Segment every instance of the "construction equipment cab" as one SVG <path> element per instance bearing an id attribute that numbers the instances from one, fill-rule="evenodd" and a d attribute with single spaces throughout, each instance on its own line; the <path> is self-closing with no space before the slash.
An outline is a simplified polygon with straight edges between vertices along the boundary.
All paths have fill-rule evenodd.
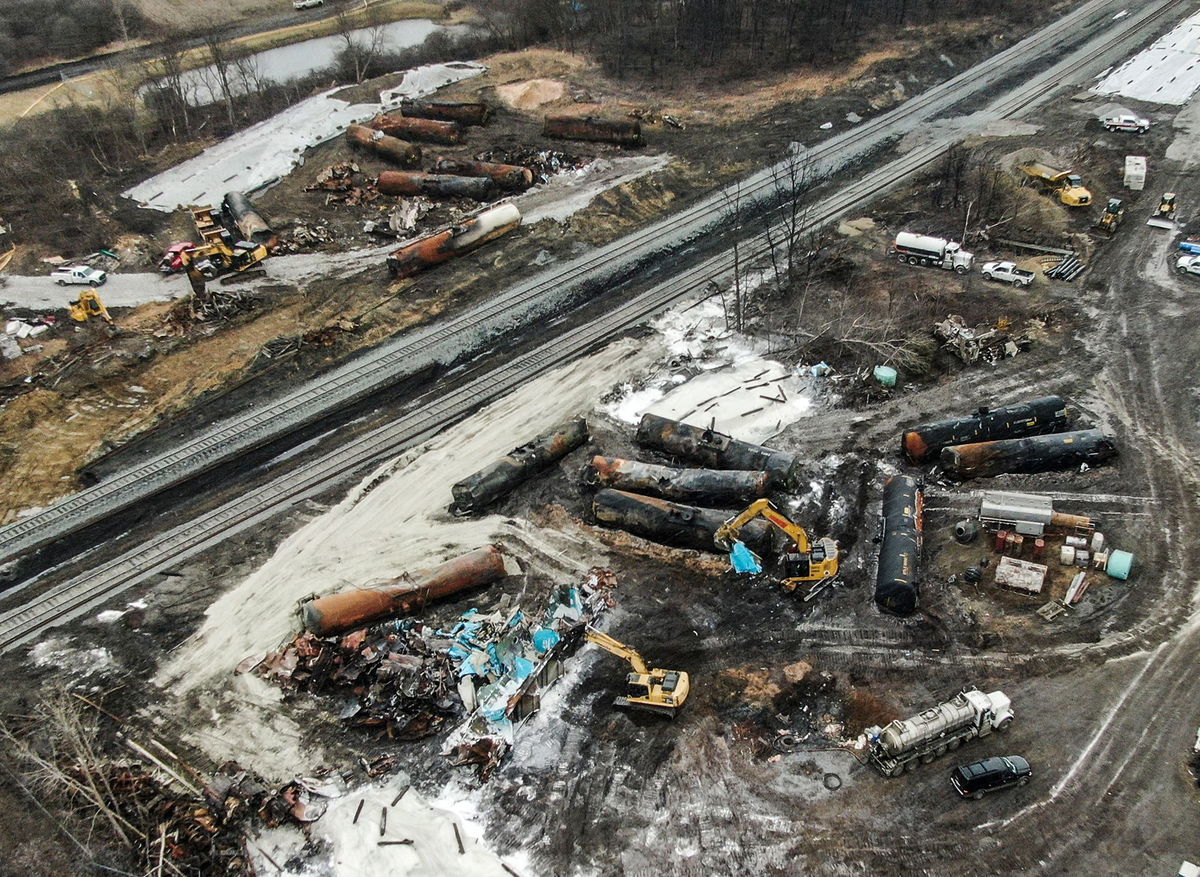
<path id="1" fill-rule="evenodd" d="M 789 591 L 795 590 L 801 583 L 818 581 L 836 576 L 838 572 L 838 547 L 836 541 L 826 536 L 811 543 L 805 530 L 790 520 L 767 499 L 758 499 L 741 513 L 725 522 L 714 534 L 714 541 L 718 547 L 731 550 L 741 529 L 755 518 L 762 517 L 783 532 L 791 542 L 790 549 L 783 554 L 784 574 L 780 583 Z"/>
<path id="2" fill-rule="evenodd" d="M 614 706 L 650 711 L 673 718 L 677 710 L 683 706 L 689 694 L 690 682 L 688 673 L 681 671 L 648 668 L 644 660 L 638 652 L 608 635 L 588 627 L 586 638 L 606 651 L 624 659 L 629 663 L 633 671 L 627 675 L 625 694 L 614 700 Z"/>
<path id="3" fill-rule="evenodd" d="M 1056 192 L 1061 203 L 1074 207 L 1091 204 L 1092 196 L 1089 190 L 1083 186 L 1081 177 L 1071 171 L 1062 171 L 1036 161 L 1022 165 L 1022 169 L 1027 175 L 1043 184 L 1046 188 Z"/>
<path id="4" fill-rule="evenodd" d="M 1123 219 L 1124 210 L 1123 203 L 1120 199 L 1110 198 L 1103 213 L 1093 228 L 1094 231 L 1110 236 L 1117 230 Z"/>

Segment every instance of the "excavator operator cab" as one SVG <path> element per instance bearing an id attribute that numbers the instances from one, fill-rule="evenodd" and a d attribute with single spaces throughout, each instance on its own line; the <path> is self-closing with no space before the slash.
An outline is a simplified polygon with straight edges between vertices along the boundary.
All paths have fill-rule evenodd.
<path id="1" fill-rule="evenodd" d="M 785 579 L 806 579 L 810 576 L 812 560 L 823 560 L 823 558 L 816 558 L 814 550 L 814 556 L 794 552 L 790 552 L 784 555 L 784 565 Z"/>
<path id="2" fill-rule="evenodd" d="M 632 699 L 637 698 L 644 699 L 650 697 L 650 687 L 646 676 L 634 673 L 627 674 L 627 680 L 625 690 L 625 696 Z"/>

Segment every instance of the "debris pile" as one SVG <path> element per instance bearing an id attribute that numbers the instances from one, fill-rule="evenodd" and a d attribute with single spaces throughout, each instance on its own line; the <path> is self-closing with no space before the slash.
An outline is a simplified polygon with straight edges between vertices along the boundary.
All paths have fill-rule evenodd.
<path id="1" fill-rule="evenodd" d="M 457 765 L 474 765 L 482 781 L 486 781 L 515 739 L 516 727 L 539 710 L 544 691 L 565 673 L 564 663 L 580 646 L 586 629 L 614 602 L 611 591 L 617 585 L 613 571 L 593 567 L 580 584 L 557 586 L 541 616 L 526 615 L 520 608 L 483 615 L 471 609 L 449 632 L 454 641 L 448 652 L 459 678 L 458 691 L 470 715 L 450 736 L 443 751 Z"/>
<path id="2" fill-rule="evenodd" d="M 1002 359 L 1015 357 L 1019 352 L 1028 350 L 1031 342 L 1027 335 L 1014 333 L 1007 327 L 968 327 L 962 315 L 952 314 L 943 321 L 934 324 L 933 335 L 963 362 L 969 365 L 978 361 L 994 364 Z"/>
<path id="3" fill-rule="evenodd" d="M 327 192 L 325 205 L 338 204 L 355 205 L 369 203 L 379 197 L 379 193 L 371 181 L 363 175 L 357 163 L 353 162 L 343 162 L 327 166 L 319 173 L 312 184 L 304 188 L 305 192 L 320 191 Z"/>
<path id="4" fill-rule="evenodd" d="M 448 655 L 449 638 L 420 621 L 408 619 L 384 623 L 339 636 L 320 637 L 307 631 L 299 634 L 280 651 L 269 654 L 253 668 L 259 675 L 281 686 L 286 691 L 303 691 L 315 694 L 334 694 L 349 700 L 338 716 L 350 725 L 374 730 L 390 739 L 414 740 L 436 733 L 461 714 L 459 699 L 454 696 L 454 671 Z"/>
<path id="5" fill-rule="evenodd" d="M 592 157 L 576 156 L 556 150 L 525 148 L 515 150 L 493 149 L 477 154 L 476 158 L 481 161 L 498 164 L 528 167 L 541 182 L 562 171 L 582 168 L 593 160 Z"/>
<path id="6" fill-rule="evenodd" d="M 259 352 L 261 356 L 267 359 L 273 359 L 295 353 L 302 349 L 316 347 L 332 347 L 342 334 L 355 332 L 358 327 L 353 321 L 346 319 L 339 319 L 323 326 L 295 336 L 283 336 L 275 338 L 263 345 Z"/>

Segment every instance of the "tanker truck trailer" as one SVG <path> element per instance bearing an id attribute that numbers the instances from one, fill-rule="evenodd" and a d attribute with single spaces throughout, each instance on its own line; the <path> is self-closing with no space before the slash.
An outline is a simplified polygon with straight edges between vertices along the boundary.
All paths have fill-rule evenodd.
<path id="1" fill-rule="evenodd" d="M 865 730 L 868 748 L 868 760 L 886 776 L 893 777 L 915 768 L 918 762 L 927 763 L 971 739 L 1007 730 L 1013 718 L 1009 698 L 999 690 L 986 694 L 974 687 L 964 690 L 949 700 L 906 719 L 894 721 L 884 727 L 874 726 Z"/>

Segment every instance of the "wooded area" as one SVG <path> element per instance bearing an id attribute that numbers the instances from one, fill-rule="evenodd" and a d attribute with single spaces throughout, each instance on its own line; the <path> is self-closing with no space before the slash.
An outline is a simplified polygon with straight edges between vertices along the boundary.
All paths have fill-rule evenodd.
<path id="1" fill-rule="evenodd" d="M 494 33 L 513 49 L 534 42 L 553 42 L 566 49 L 591 51 L 613 75 L 642 74 L 656 79 L 673 70 L 710 70 L 727 74 L 751 74 L 798 64 L 822 65 L 841 61 L 863 48 L 866 41 L 878 34 L 906 27 L 990 15 L 1007 19 L 1046 6 L 1027 0 L 995 0 L 983 11 L 975 0 L 760 0 L 607 0 L 601 3 L 555 0 L 480 0 L 480 10 Z"/>
<path id="2" fill-rule="evenodd" d="M 6 75 L 33 61 L 77 58 L 109 43 L 139 35 L 145 26 L 145 21 L 135 6 L 122 0 L 5 0 L 0 5 L 0 75 Z"/>

